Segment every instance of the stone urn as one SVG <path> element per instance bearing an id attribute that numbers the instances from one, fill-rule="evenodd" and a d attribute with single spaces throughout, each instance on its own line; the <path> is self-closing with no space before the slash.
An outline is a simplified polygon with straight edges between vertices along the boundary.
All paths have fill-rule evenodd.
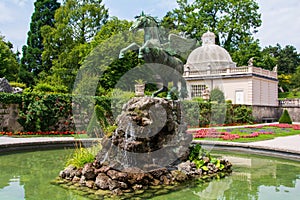
<path id="1" fill-rule="evenodd" d="M 143 97 L 144 95 L 145 88 L 145 84 L 143 80 L 136 80 L 135 89 L 135 96 L 139 97 Z"/>

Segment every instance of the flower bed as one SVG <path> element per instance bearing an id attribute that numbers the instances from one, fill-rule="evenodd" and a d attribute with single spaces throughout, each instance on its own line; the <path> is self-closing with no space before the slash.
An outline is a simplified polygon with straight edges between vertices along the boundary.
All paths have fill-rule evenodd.
<path id="1" fill-rule="evenodd" d="M 230 140 L 234 140 L 241 139 L 238 141 L 242 141 L 243 139 L 256 138 L 260 136 L 264 135 L 263 139 L 271 139 L 275 137 L 276 136 L 283 136 L 288 135 L 299 134 L 300 126 L 299 124 L 273 124 L 269 125 L 248 126 L 241 128 L 222 129 L 206 128 L 205 128 L 194 131 L 189 131 L 189 133 L 193 134 L 194 139 L 202 139 L 206 138 L 213 139 Z M 270 137 L 268 136 L 266 135 L 270 135 Z"/>
<path id="2" fill-rule="evenodd" d="M 8 132 L 2 131 L 4 132 L 0 132 L 0 137 L 2 135 L 11 136 L 24 136 L 22 135 L 31 136 L 54 136 L 52 135 L 59 136 L 67 136 L 71 135 L 86 134 L 86 131 L 50 131 L 28 132 L 30 131 L 26 132 L 19 131 L 17 132 Z"/>

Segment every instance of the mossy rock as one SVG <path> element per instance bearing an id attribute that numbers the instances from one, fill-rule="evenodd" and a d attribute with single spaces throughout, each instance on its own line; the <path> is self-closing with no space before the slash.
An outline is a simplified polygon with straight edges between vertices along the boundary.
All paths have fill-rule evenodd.
<path id="1" fill-rule="evenodd" d="M 162 190 L 158 190 L 156 193 L 155 191 L 155 195 L 161 195 L 169 193 L 169 190 L 165 189 L 161 189 Z"/>
<path id="2" fill-rule="evenodd" d="M 107 195 L 111 195 L 113 193 L 111 191 L 107 190 L 102 190 L 100 189 L 96 191 L 95 194 L 96 195 L 102 196 L 102 197 Z"/>

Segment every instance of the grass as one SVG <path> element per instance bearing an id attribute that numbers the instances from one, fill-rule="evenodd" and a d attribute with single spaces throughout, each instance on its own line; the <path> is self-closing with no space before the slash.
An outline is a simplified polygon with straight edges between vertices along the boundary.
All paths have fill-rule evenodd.
<path id="1" fill-rule="evenodd" d="M 242 143 L 253 142 L 268 140 L 278 137 L 290 136 L 299 134 L 300 136 L 300 130 L 299 130 L 292 128 L 284 128 L 268 126 L 264 126 L 253 127 L 235 128 L 229 128 L 219 129 L 217 130 L 213 129 L 216 133 L 220 133 L 225 132 L 230 134 L 231 135 L 237 135 L 240 137 L 238 138 L 231 139 L 215 138 L 209 138 L 209 134 L 207 138 L 193 138 L 196 140 L 204 140 L 221 141 L 242 142 Z M 248 138 L 243 138 L 243 137 L 247 137 Z"/>
<path id="2" fill-rule="evenodd" d="M 89 148 L 84 148 L 80 145 L 76 147 L 72 155 L 70 155 L 66 163 L 66 167 L 67 166 L 71 165 L 77 168 L 83 167 L 86 163 L 92 163 L 95 159 L 95 157 L 97 154 L 102 148 L 101 144 L 99 142 L 98 144 Z"/>
<path id="3" fill-rule="evenodd" d="M 259 137 L 247 138 L 241 138 L 234 140 L 231 141 L 235 142 L 243 142 L 241 143 L 254 142 L 268 140 L 273 139 L 277 137 L 281 137 L 295 135 L 300 134 L 300 133 L 299 129 L 298 131 L 284 132 L 275 134 L 261 135 L 257 136 Z"/>

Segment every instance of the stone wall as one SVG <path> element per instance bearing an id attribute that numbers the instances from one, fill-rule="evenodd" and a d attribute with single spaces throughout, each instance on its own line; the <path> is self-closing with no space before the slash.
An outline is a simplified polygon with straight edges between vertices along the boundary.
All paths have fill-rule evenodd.
<path id="1" fill-rule="evenodd" d="M 256 122 L 262 122 L 267 120 L 265 119 L 269 119 L 273 121 L 278 121 L 284 109 L 288 110 L 293 122 L 300 122 L 300 107 L 292 106 L 278 106 L 280 107 L 272 106 L 250 106 L 253 111 L 253 116 Z M 8 105 L 0 103 L 0 131 L 20 131 L 24 128 L 17 122 L 18 117 L 18 113 L 19 113 L 17 104 L 12 104 Z M 74 122 L 69 124 L 65 124 L 66 119 L 62 119 L 56 128 L 62 130 L 74 130 Z M 82 123 L 85 124 L 89 124 L 84 118 L 80 120 L 80 117 L 74 117 L 70 116 L 70 118 L 75 118 L 76 123 L 76 128 L 81 130 L 80 128 Z M 84 125 L 82 128 L 86 128 Z M 86 115 L 81 115 L 84 116 Z"/>
<path id="2" fill-rule="evenodd" d="M 280 117 L 282 112 L 280 108 L 276 106 L 251 106 L 252 108 L 253 116 L 256 122 L 262 122 L 268 119 L 274 121 L 278 121 L 278 120 Z"/>
<path id="3" fill-rule="evenodd" d="M 291 106 L 277 106 L 279 107 L 273 106 L 251 106 L 253 111 L 253 117 L 254 117 L 256 122 L 262 122 L 266 120 L 267 119 L 274 119 L 274 121 L 278 121 L 285 108 L 289 113 L 290 117 L 291 117 L 293 122 L 300 122 L 300 105 L 299 107 Z"/>
<path id="4" fill-rule="evenodd" d="M 17 131 L 22 131 L 23 129 L 22 125 L 18 123 L 19 113 L 18 106 L 20 105 L 16 104 L 6 104 L 0 103 L 0 131 L 10 131 L 14 132 Z M 50 127 L 50 130 L 60 131 L 73 130 L 75 129 L 75 126 L 73 122 L 73 118 L 74 117 L 70 116 L 68 118 L 64 118 L 60 119 L 58 123 L 52 127 Z"/>
<path id="5" fill-rule="evenodd" d="M 17 131 L 22 130 L 22 126 L 17 122 L 18 116 L 18 105 L 16 104 L 12 104 L 8 105 L 0 103 L 0 131 Z"/>

